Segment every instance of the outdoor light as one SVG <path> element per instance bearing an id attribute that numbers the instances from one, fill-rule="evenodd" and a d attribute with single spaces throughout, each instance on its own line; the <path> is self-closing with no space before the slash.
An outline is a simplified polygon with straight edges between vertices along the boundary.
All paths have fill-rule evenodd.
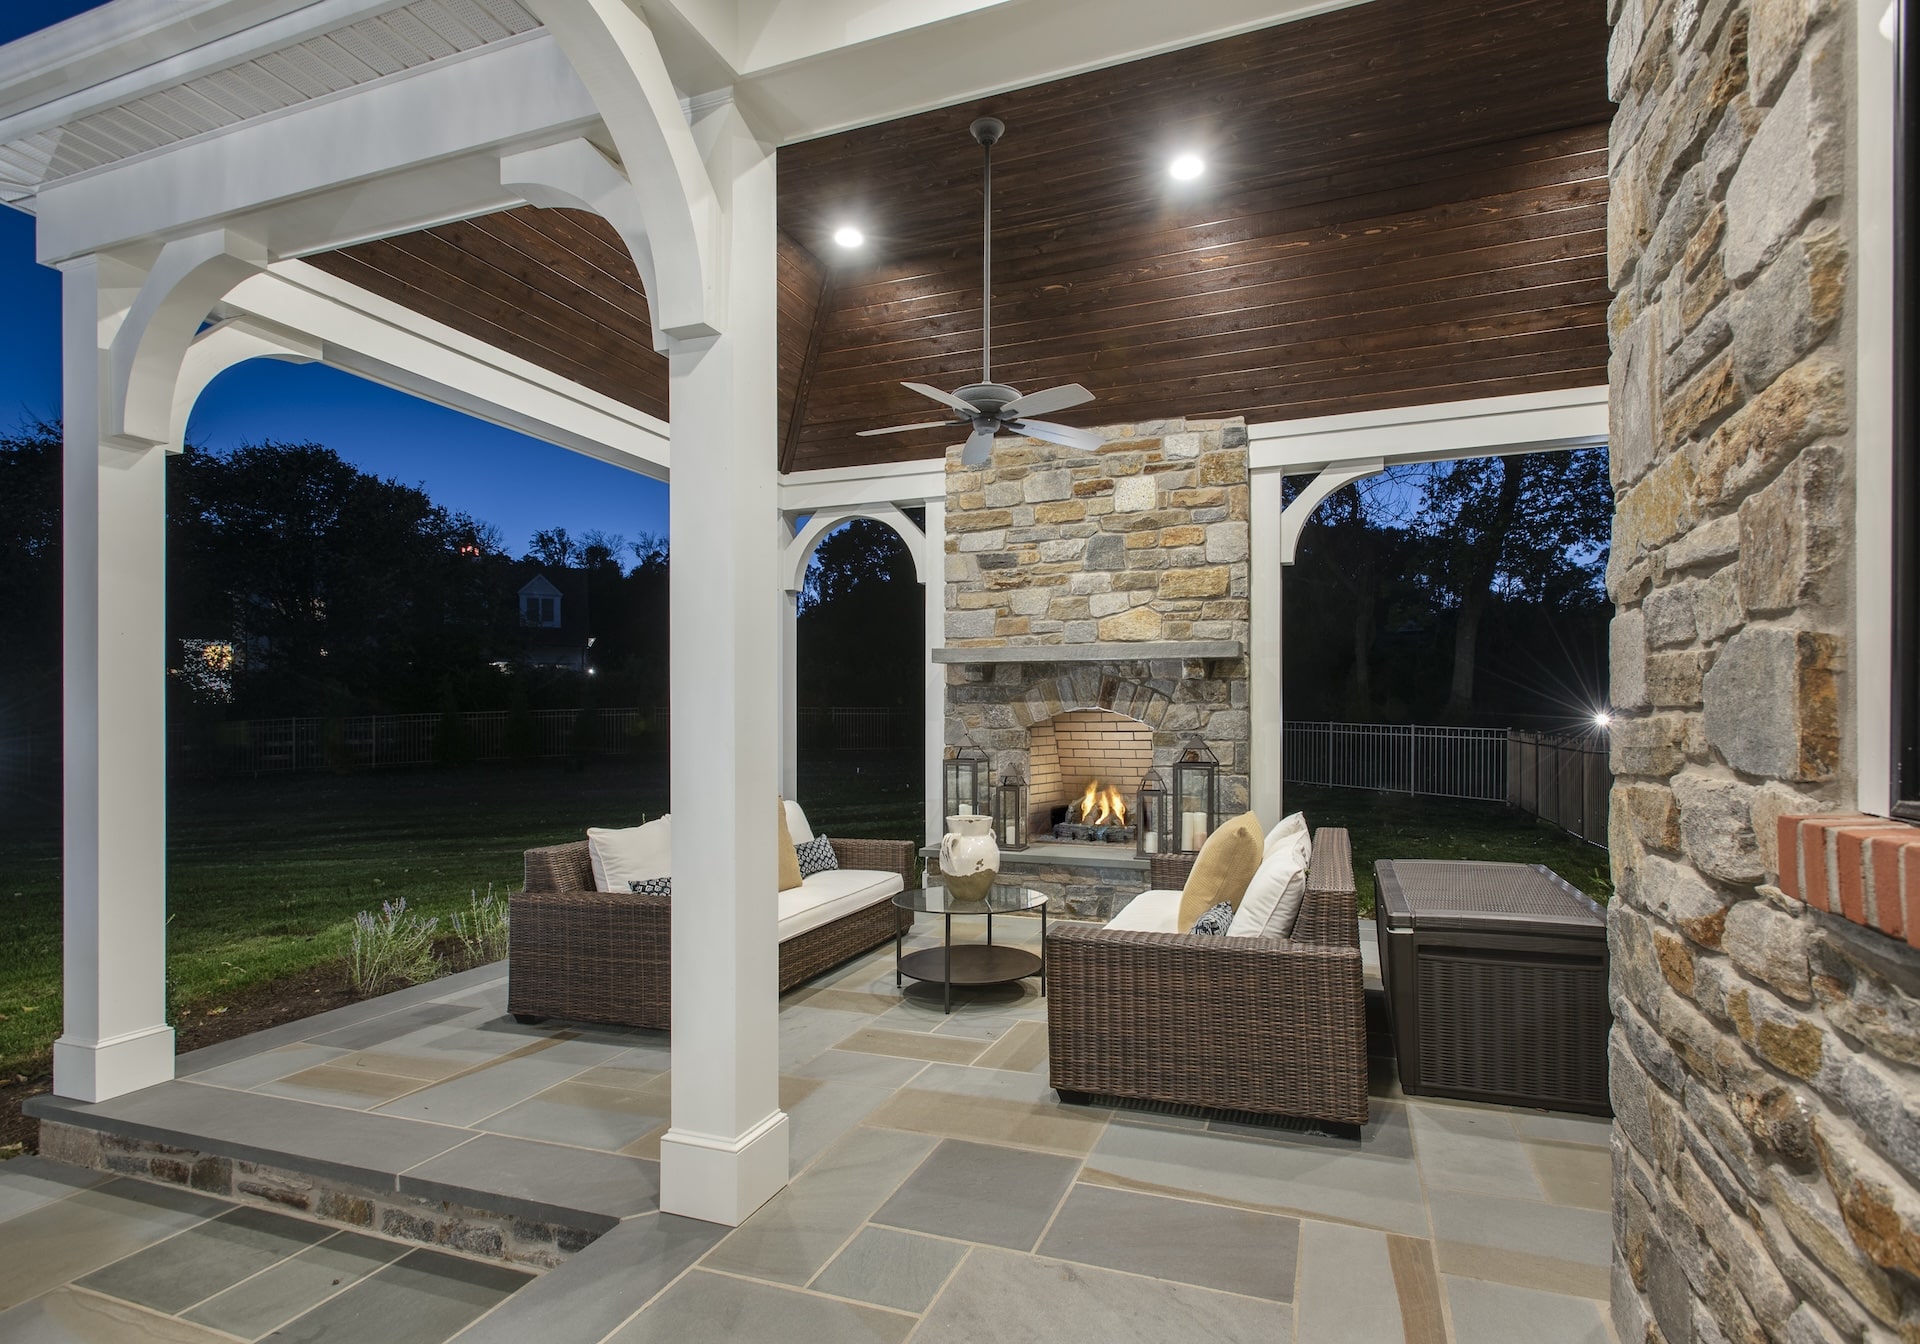
<path id="1" fill-rule="evenodd" d="M 1002 850 L 1022 850 L 1028 846 L 1028 820 L 1026 802 L 1026 786 L 1017 769 L 1010 767 L 1003 775 L 994 795 L 994 832 L 997 843 Z"/>
<path id="2" fill-rule="evenodd" d="M 1160 852 L 1171 852 L 1171 813 L 1165 780 L 1156 770 L 1149 769 L 1139 782 L 1135 806 L 1136 856 L 1143 858 Z"/>
<path id="3" fill-rule="evenodd" d="M 1172 810 L 1177 820 L 1174 848 L 1181 852 L 1194 852 L 1200 849 L 1217 824 L 1217 793 L 1218 757 L 1195 737 L 1173 767 Z"/>
<path id="4" fill-rule="evenodd" d="M 1182 153 L 1174 158 L 1169 165 L 1170 176 L 1179 181 L 1190 181 L 1199 177 L 1205 171 L 1205 162 L 1195 153 Z"/>
<path id="5" fill-rule="evenodd" d="M 990 814 L 992 790 L 990 764 L 985 752 L 971 743 L 955 752 L 951 752 L 943 763 L 943 816 Z"/>
<path id="6" fill-rule="evenodd" d="M 864 234 L 858 229 L 850 225 L 844 225 L 835 230 L 833 237 L 834 242 L 844 248 L 855 248 L 861 246 L 864 241 Z"/>
<path id="7" fill-rule="evenodd" d="M 1610 726 L 1612 719 L 1610 712 L 1602 710 L 1597 712 L 1593 716 L 1594 725 L 1603 729 Z"/>

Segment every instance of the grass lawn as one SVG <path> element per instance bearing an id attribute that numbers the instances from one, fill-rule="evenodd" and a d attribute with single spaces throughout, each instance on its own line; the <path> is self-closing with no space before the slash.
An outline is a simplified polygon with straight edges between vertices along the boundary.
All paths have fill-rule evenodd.
<path id="1" fill-rule="evenodd" d="M 477 890 L 505 892 L 521 883 L 522 849 L 579 838 L 587 825 L 630 825 L 666 810 L 665 764 L 605 761 L 577 774 L 556 769 L 486 770 L 302 777 L 174 785 L 169 801 L 168 964 L 175 1008 L 218 1009 L 221 996 L 344 957 L 354 913 L 403 897 L 411 908 L 445 919 Z M 0 829 L 0 893 L 10 917 L 0 927 L 0 1078 L 42 1069 L 60 1025 L 60 914 L 57 810 L 46 796 L 11 799 Z M 816 829 L 843 836 L 917 837 L 922 826 L 918 761 L 835 762 L 804 768 L 801 798 Z"/>
<path id="2" fill-rule="evenodd" d="M 1374 860 L 1406 858 L 1455 859 L 1540 863 L 1603 904 L 1612 894 L 1608 853 L 1555 827 L 1496 804 L 1474 803 L 1354 790 L 1288 785 L 1284 795 L 1286 809 L 1304 811 L 1310 824 L 1344 826 L 1350 831 L 1362 915 L 1371 916 L 1375 899 Z"/>

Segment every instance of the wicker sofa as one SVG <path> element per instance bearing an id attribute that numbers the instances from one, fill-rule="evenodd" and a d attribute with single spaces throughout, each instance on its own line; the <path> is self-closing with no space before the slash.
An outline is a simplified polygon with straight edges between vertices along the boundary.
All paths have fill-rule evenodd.
<path id="1" fill-rule="evenodd" d="M 1365 995 L 1350 844 L 1346 830 L 1323 827 L 1314 836 L 1305 895 L 1291 938 L 1230 937 L 1116 930 L 1095 925 L 1056 923 L 1047 936 L 1051 1084 L 1067 1102 L 1105 1097 L 1314 1119 L 1349 1126 L 1363 1125 L 1369 1117 Z M 1154 888 L 1180 888 L 1192 864 L 1193 855 L 1155 855 L 1150 874 Z"/>
<path id="2" fill-rule="evenodd" d="M 663 1029 L 670 1027 L 670 897 L 596 891 L 587 843 L 583 841 L 525 851 L 524 889 L 510 899 L 508 1011 L 521 1021 L 551 1018 Z M 854 956 L 892 940 L 913 918 L 892 904 L 890 884 L 886 894 L 843 915 L 783 938 L 780 945 L 779 987 L 782 992 Z M 865 870 L 898 875 L 906 887 L 917 885 L 916 846 L 910 841 L 832 839 L 841 870 Z"/>

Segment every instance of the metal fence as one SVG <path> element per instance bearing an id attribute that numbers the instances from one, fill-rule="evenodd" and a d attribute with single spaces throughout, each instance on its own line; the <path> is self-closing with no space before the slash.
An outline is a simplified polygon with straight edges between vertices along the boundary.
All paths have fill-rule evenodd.
<path id="1" fill-rule="evenodd" d="M 1608 796 L 1612 781 L 1605 741 L 1578 741 L 1525 730 L 1337 723 L 1287 723 L 1284 728 L 1283 778 L 1290 783 L 1500 802 L 1548 821 L 1597 846 L 1607 845 Z"/>
<path id="2" fill-rule="evenodd" d="M 918 743 L 923 721 L 918 710 L 893 707 L 823 707 L 803 706 L 798 709 L 798 730 L 800 742 L 807 747 L 832 750 L 878 752 L 897 751 Z"/>
<path id="3" fill-rule="evenodd" d="M 1308 722 L 1289 722 L 1284 725 L 1283 756 L 1284 779 L 1289 783 L 1362 789 L 1503 802 L 1508 801 L 1508 729 Z"/>
<path id="4" fill-rule="evenodd" d="M 461 713 L 462 741 L 441 742 L 442 714 L 283 718 L 174 726 L 168 732 L 170 765 L 192 773 L 213 776 L 282 774 L 327 770 L 354 771 L 424 766 L 449 761 L 497 762 L 512 759 L 561 759 L 584 756 L 618 757 L 666 747 L 670 718 L 666 707 L 533 711 L 525 738 L 515 742 L 507 710 Z M 799 713 L 800 741 L 813 751 L 896 752 L 919 743 L 919 712 L 889 707 L 802 707 Z M 59 779 L 61 742 L 57 733 L 0 737 L 0 788 L 18 788 Z"/>
<path id="5" fill-rule="evenodd" d="M 617 708 L 531 711 L 524 740 L 516 741 L 508 710 L 460 713 L 460 738 L 443 740 L 443 714 L 276 718 L 179 727 L 169 732 L 170 755 L 174 766 L 206 774 L 266 774 L 324 770 L 370 770 L 419 766 L 448 761 L 499 761 L 517 758 L 552 759 L 586 755 L 619 756 L 635 753 L 656 733 L 664 744 L 668 713 L 663 709 Z"/>
<path id="6" fill-rule="evenodd" d="M 1510 730 L 1507 751 L 1508 802 L 1515 807 L 1553 823 L 1599 847 L 1607 846 L 1608 807 L 1612 778 L 1607 750 L 1601 743 L 1577 741 L 1523 730 Z"/>

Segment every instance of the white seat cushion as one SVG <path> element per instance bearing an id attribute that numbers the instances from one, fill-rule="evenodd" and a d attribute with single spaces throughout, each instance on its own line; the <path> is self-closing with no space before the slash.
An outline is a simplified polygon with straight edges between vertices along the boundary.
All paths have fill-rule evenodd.
<path id="1" fill-rule="evenodd" d="M 783 942 L 901 891 L 904 884 L 899 873 L 875 870 L 835 869 L 807 876 L 800 886 L 778 893 L 778 939 Z"/>
<path id="2" fill-rule="evenodd" d="M 1179 927 L 1179 910 L 1182 892 L 1177 890 L 1148 890 L 1137 895 L 1112 919 L 1104 927 L 1114 930 L 1171 933 L 1183 933 L 1187 931 Z"/>
<path id="3" fill-rule="evenodd" d="M 634 828 L 588 828 L 586 833 L 596 890 L 604 892 L 628 892 L 632 881 L 671 876 L 672 869 L 670 816 L 663 816 L 653 821 Z"/>
<path id="4" fill-rule="evenodd" d="M 790 839 L 797 846 L 812 841 L 815 837 L 803 811 L 797 803 L 790 799 L 783 799 Z"/>

